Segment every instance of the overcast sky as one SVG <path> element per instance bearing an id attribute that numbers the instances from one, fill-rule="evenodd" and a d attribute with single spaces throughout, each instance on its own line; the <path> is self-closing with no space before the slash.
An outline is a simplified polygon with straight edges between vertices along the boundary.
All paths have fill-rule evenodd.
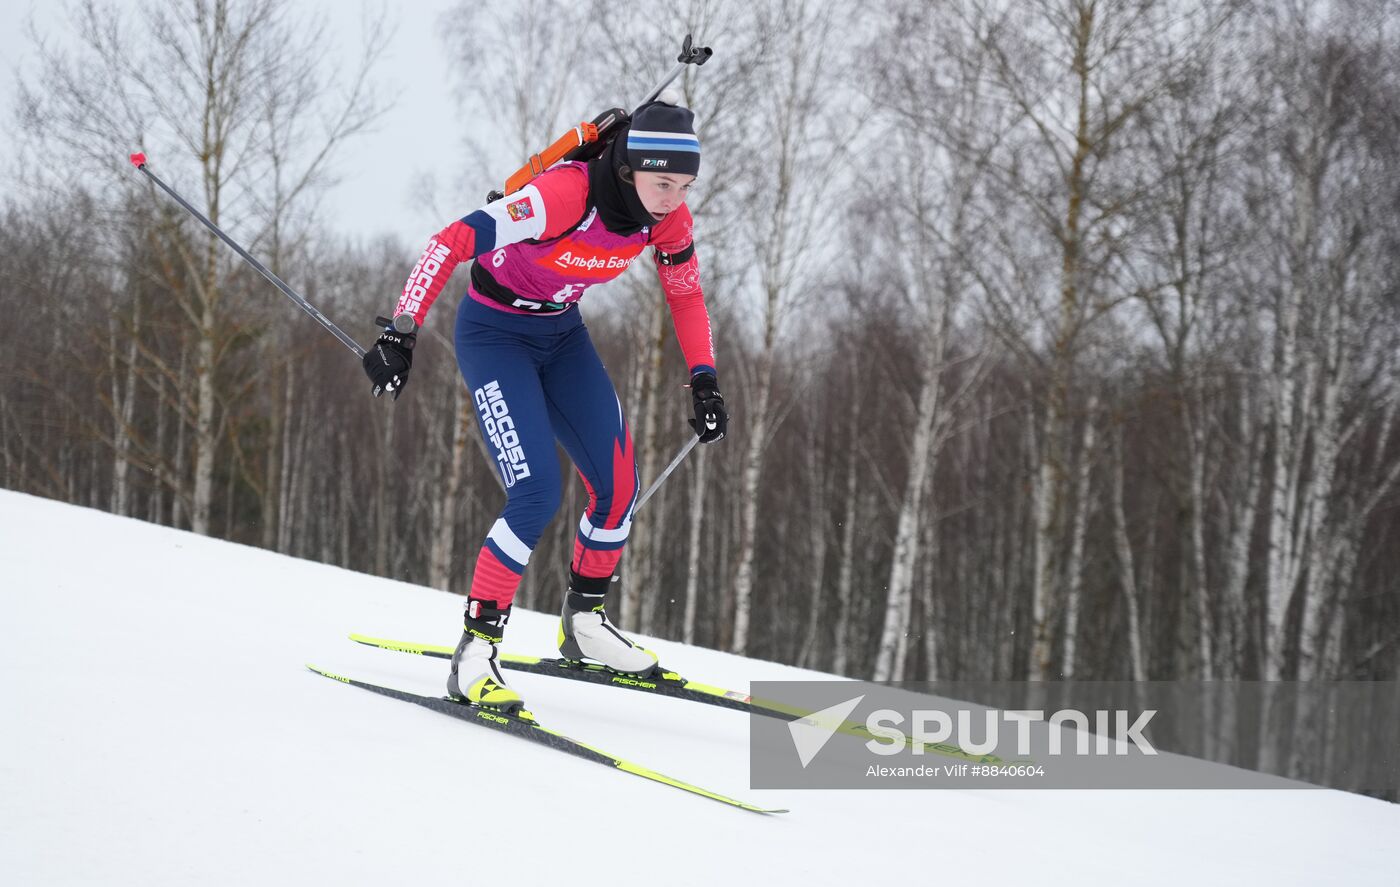
<path id="1" fill-rule="evenodd" d="M 401 0 L 393 6 L 397 30 L 378 71 L 378 81 L 392 100 L 392 106 L 371 133 L 341 147 L 336 168 L 344 180 L 323 200 L 328 224 L 339 232 L 356 237 L 392 233 L 414 244 L 435 232 L 451 217 L 466 213 L 480 203 L 490 182 L 468 195 L 439 195 L 434 208 L 413 202 L 414 182 L 450 158 L 453 172 L 462 167 L 456 158 L 462 149 L 465 127 L 451 91 L 457 82 L 450 74 L 449 55 L 438 32 L 442 12 L 452 5 L 452 0 Z M 13 121 L 18 70 L 35 57 L 24 27 L 30 16 L 45 39 L 65 40 L 70 32 L 60 3 L 29 0 L 0 1 L 0 133 L 0 149 L 6 157 L 16 148 Z M 324 0 L 291 0 L 294 10 L 326 19 L 333 39 L 345 43 L 348 56 L 359 43 L 359 4 Z M 118 0 L 135 9 L 138 0 Z M 373 174 L 366 174 L 367 161 L 373 163 Z M 447 114 L 442 111 L 444 99 L 450 99 Z"/>

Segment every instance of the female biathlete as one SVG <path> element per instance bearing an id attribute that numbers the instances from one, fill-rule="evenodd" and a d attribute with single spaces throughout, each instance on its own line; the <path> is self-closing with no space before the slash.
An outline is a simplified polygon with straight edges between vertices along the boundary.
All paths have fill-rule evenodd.
<path id="1" fill-rule="evenodd" d="M 576 303 L 590 287 L 617 277 L 650 245 L 689 373 L 696 429 L 703 443 L 723 439 L 728 417 L 718 389 L 709 320 L 700 284 L 686 195 L 699 170 L 699 148 L 691 110 L 657 100 L 642 107 L 595 160 L 557 164 L 517 191 L 449 224 L 432 239 L 408 279 L 390 325 L 364 357 L 364 367 L 378 392 L 401 393 L 410 369 L 417 330 L 458 262 L 474 259 L 469 288 L 458 309 L 454 341 L 458 362 L 507 492 L 507 504 L 482 544 L 474 568 L 461 639 L 453 656 L 447 686 L 452 698 L 509 711 L 519 710 L 524 702 L 503 677 L 497 659 L 513 598 L 533 549 L 561 503 L 562 485 L 554 441 L 563 445 L 588 489 L 589 503 L 578 526 L 559 632 L 559 650 L 566 660 L 593 660 L 619 672 L 646 676 L 658 668 L 655 654 L 633 643 L 607 619 L 605 596 L 627 540 L 638 484 L 631 437 L 616 391 L 592 343 Z"/>

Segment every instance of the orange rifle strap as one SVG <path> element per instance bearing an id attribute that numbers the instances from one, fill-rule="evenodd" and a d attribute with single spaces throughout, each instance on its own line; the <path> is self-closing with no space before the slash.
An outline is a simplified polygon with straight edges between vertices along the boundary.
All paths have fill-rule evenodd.
<path id="1" fill-rule="evenodd" d="M 583 122 L 562 136 L 542 152 L 531 156 L 530 162 L 507 179 L 505 193 L 510 194 L 525 186 L 532 179 L 556 163 L 576 147 L 598 140 L 597 126 L 589 122 Z"/>

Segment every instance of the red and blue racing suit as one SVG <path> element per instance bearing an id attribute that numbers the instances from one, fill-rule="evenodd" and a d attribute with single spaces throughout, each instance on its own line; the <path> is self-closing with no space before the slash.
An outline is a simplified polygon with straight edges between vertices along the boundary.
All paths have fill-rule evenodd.
<path id="1" fill-rule="evenodd" d="M 571 566 L 581 577 L 611 577 L 626 545 L 638 484 L 632 441 L 620 402 L 575 304 L 590 287 L 620 276 L 648 245 L 655 248 L 658 273 L 690 373 L 715 372 L 710 327 L 693 248 L 692 218 L 684 204 L 653 226 L 625 236 L 606 229 L 590 201 L 586 164 L 565 162 L 536 177 L 528 186 L 448 225 L 431 240 L 407 281 L 395 313 L 411 313 L 420 325 L 458 263 L 474 258 L 471 284 L 459 307 L 455 332 L 457 362 L 476 403 L 478 421 L 507 490 L 507 502 L 479 552 L 472 579 L 471 596 L 510 604 L 533 549 L 561 503 L 562 482 L 553 442 L 562 444 L 583 479 L 590 498 L 578 527 Z"/>

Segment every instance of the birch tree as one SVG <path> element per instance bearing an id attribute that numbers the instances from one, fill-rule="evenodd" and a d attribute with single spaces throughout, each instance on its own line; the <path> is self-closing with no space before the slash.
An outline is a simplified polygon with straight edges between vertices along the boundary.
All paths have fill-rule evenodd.
<path id="1" fill-rule="evenodd" d="M 1044 380 L 1035 483 L 1034 635 L 1029 677 L 1043 680 L 1058 672 L 1052 645 L 1064 614 L 1064 591 L 1080 580 L 1068 573 L 1067 546 L 1073 524 L 1072 437 L 1079 415 L 1075 378 L 1082 367 L 1082 353 L 1096 325 L 1133 294 L 1132 285 L 1122 279 L 1121 257 L 1131 231 L 1123 216 L 1142 196 L 1123 175 L 1124 146 L 1142 114 L 1170 83 L 1183 59 L 1161 51 L 1183 30 L 1194 43 L 1208 39 L 1219 24 L 1209 7 L 1176 18 L 1161 5 L 1125 0 L 1042 0 L 1004 8 L 976 2 L 962 7 L 961 20 L 976 34 L 980 50 L 987 54 L 996 97 L 1020 111 L 1022 126 L 996 164 L 1004 196 L 1026 212 L 1019 218 L 1041 234 L 1032 262 L 1056 261 L 1057 279 L 1033 280 L 1029 300 L 998 285 L 989 289 L 993 320 Z M 1002 238 L 1012 255 L 1027 253 L 1014 236 Z"/>
<path id="2" fill-rule="evenodd" d="M 1207 526 L 1215 497 L 1207 485 L 1207 459 L 1228 455 L 1213 434 L 1221 399 L 1229 396 L 1228 377 L 1251 372 L 1248 327 L 1239 321 L 1250 300 L 1241 298 L 1238 277 L 1230 274 L 1230 259 L 1245 247 L 1247 226 L 1240 216 L 1238 169 L 1242 153 L 1249 148 L 1243 121 L 1245 99 L 1238 93 L 1245 80 L 1240 35 L 1232 33 L 1230 42 L 1205 46 L 1190 65 L 1183 66 L 1169 90 L 1143 113 L 1141 186 L 1153 196 L 1140 212 L 1141 250 L 1152 276 L 1137 287 L 1174 391 L 1172 403 L 1180 422 L 1181 464 L 1174 466 L 1174 492 L 1181 498 L 1189 556 L 1182 591 L 1194 600 L 1196 654 L 1194 668 L 1203 680 L 1213 680 L 1222 662 L 1217 614 L 1241 611 L 1246 564 L 1226 568 L 1223 588 L 1211 588 Z M 1254 501 L 1247 495 L 1231 497 L 1233 545 L 1246 545 L 1252 534 Z M 1125 570 L 1132 558 L 1122 512 L 1115 512 L 1116 542 Z M 1242 472 L 1254 471 L 1247 458 L 1233 464 Z M 1129 604 L 1135 603 L 1126 574 L 1123 587 Z M 1241 404 L 1241 421 L 1250 422 L 1247 403 Z M 1121 509 L 1121 490 L 1115 493 L 1115 509 Z M 1135 668 L 1140 667 L 1140 652 L 1133 653 Z"/>
<path id="3" fill-rule="evenodd" d="M 833 177 L 839 137 L 827 123 L 834 98 L 833 10 L 785 0 L 753 8 L 755 30 L 767 36 L 773 50 L 760 71 L 767 81 L 754 103 L 744 176 L 747 203 L 764 211 L 746 213 L 740 224 L 753 243 L 751 293 L 758 297 L 754 312 L 759 324 L 759 342 L 752 367 L 737 398 L 730 394 L 734 444 L 743 445 L 743 454 L 738 496 L 741 504 L 736 571 L 733 586 L 733 631 L 730 649 L 742 655 L 748 648 L 754 588 L 761 481 L 778 407 L 775 393 L 784 334 L 791 312 L 821 284 L 816 248 L 822 236 L 823 202 Z"/>
<path id="4" fill-rule="evenodd" d="M 1269 680 L 1319 675 L 1322 647 L 1330 631 L 1324 621 L 1341 615 L 1327 600 L 1334 592 L 1338 531 L 1348 527 L 1347 516 L 1338 512 L 1337 468 L 1365 420 L 1344 416 L 1348 400 L 1371 389 L 1386 403 L 1393 394 L 1389 385 L 1373 386 L 1391 366 L 1363 355 L 1366 333 L 1384 326 L 1393 309 L 1377 296 L 1391 285 L 1369 253 L 1390 250 L 1388 228 L 1376 224 L 1374 190 L 1366 183 L 1393 173 L 1395 160 L 1388 138 L 1367 139 L 1369 121 L 1395 118 L 1393 98 L 1370 84 L 1384 70 L 1370 19 L 1349 18 L 1313 4 L 1300 4 L 1280 12 L 1266 26 L 1278 29 L 1279 63 L 1267 67 L 1272 129 L 1270 165 L 1276 174 L 1258 185 L 1286 188 L 1275 219 L 1282 248 L 1276 256 L 1284 273 L 1273 294 L 1273 339 L 1268 391 L 1271 449 L 1265 613 L 1266 634 L 1260 646 L 1262 673 Z M 1387 465 L 1373 480 L 1383 492 L 1397 480 Z M 1297 629 L 1288 616 L 1297 609 Z"/>
<path id="5" fill-rule="evenodd" d="M 96 0 L 86 0 L 73 10 L 78 48 L 73 58 L 47 47 L 40 50 L 39 74 L 21 90 L 29 129 L 82 168 L 110 171 L 121 168 L 129 149 L 146 149 L 178 188 L 185 172 L 193 172 L 200 185 L 190 195 L 215 225 L 253 229 L 272 224 L 313 186 L 336 145 L 365 127 L 376 116 L 366 77 L 378 51 L 373 44 L 366 48 L 354 86 L 338 99 L 324 127 L 305 137 L 313 144 L 289 176 L 285 165 L 292 159 L 268 146 L 287 146 L 286 118 L 311 101 L 331 96 L 330 84 L 309 74 L 305 64 L 322 57 L 320 31 L 291 20 L 281 0 L 232 4 L 225 0 L 187 0 L 166 6 L 146 7 L 133 19 Z M 170 378 L 177 390 L 187 390 L 193 477 L 190 498 L 190 526 L 196 533 L 210 532 L 215 456 L 221 437 L 219 374 L 229 352 L 228 300 L 232 263 L 212 233 L 202 231 L 192 237 L 173 232 L 159 242 L 170 249 L 166 269 L 181 268 L 181 275 L 164 280 L 192 338 L 192 379 Z M 280 184 L 272 219 L 248 219 L 250 197 L 266 182 L 270 160 L 275 168 L 271 180 Z"/>
<path id="6" fill-rule="evenodd" d="M 896 10 L 889 32 L 881 35 L 875 44 L 887 53 L 868 86 L 873 100 L 888 122 L 880 137 L 890 177 L 877 179 L 872 192 L 898 198 L 877 205 L 896 208 L 886 214 L 891 257 L 900 269 L 907 301 L 897 309 L 916 331 L 916 351 L 922 357 L 911 382 L 916 393 L 907 442 L 907 471 L 898 509 L 894 549 L 873 676 L 878 681 L 902 679 L 913 604 L 915 568 L 925 511 L 938 509 L 924 498 L 952 417 L 952 399 L 944 389 L 944 372 L 953 356 L 951 342 L 969 277 L 965 264 L 980 231 L 975 201 L 997 123 L 987 121 L 982 90 L 984 58 L 955 43 L 966 35 L 943 28 L 941 18 L 916 5 Z M 932 634 L 936 628 L 928 623 L 921 630 Z M 937 585 L 936 577 L 926 576 L 924 581 Z"/>

